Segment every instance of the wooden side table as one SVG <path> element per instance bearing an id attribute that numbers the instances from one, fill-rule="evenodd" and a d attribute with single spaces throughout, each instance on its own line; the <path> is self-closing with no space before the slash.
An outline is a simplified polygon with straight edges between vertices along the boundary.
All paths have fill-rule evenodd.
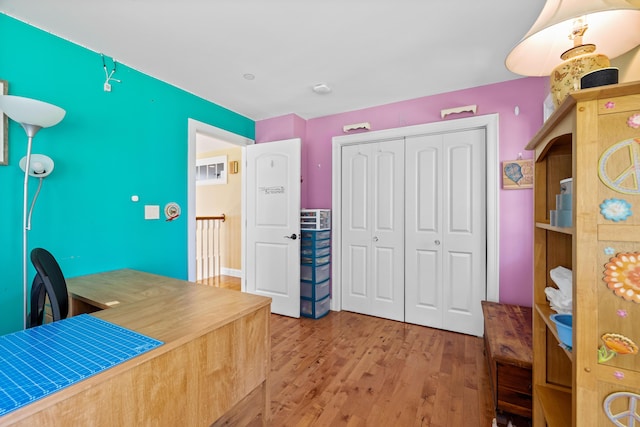
<path id="1" fill-rule="evenodd" d="M 530 418 L 532 414 L 532 309 L 527 307 L 483 301 L 485 352 L 489 366 L 493 398 L 496 410 Z"/>

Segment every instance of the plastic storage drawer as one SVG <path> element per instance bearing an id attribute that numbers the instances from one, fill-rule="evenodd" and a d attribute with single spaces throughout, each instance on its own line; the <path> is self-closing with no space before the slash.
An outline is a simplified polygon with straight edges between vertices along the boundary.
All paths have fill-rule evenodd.
<path id="1" fill-rule="evenodd" d="M 331 230 L 316 231 L 312 230 L 301 230 L 301 237 L 304 239 L 320 240 L 325 239 L 329 239 L 331 236 Z"/>
<path id="2" fill-rule="evenodd" d="M 329 263 L 330 259 L 330 255 L 325 255 L 327 256 L 319 257 L 301 257 L 301 264 L 311 265 L 315 265 L 315 266 L 324 264 Z"/>
<path id="3" fill-rule="evenodd" d="M 306 281 L 311 281 L 317 283 L 327 280 L 330 276 L 330 272 L 331 264 L 326 264 L 318 266 L 308 265 L 301 265 L 300 270 L 300 279 Z"/>
<path id="4" fill-rule="evenodd" d="M 302 247 L 301 245 L 301 251 L 300 249 L 301 257 L 322 257 L 330 255 L 331 248 L 328 246 L 320 248 L 314 248 L 310 246 L 308 246 Z"/>
<path id="5" fill-rule="evenodd" d="M 302 238 L 300 243 L 301 247 L 301 251 L 311 250 L 316 249 L 316 250 L 326 248 L 330 248 L 331 244 L 331 239 L 326 239 L 318 240 L 306 239 Z"/>
<path id="6" fill-rule="evenodd" d="M 315 301 L 322 299 L 329 295 L 330 291 L 330 279 L 320 283 L 315 284 L 311 282 L 301 282 L 301 287 L 300 294 L 301 298 L 308 299 Z"/>
<path id="7" fill-rule="evenodd" d="M 301 299 L 300 305 L 301 309 L 301 315 L 307 317 L 317 319 L 324 316 L 329 313 L 330 303 L 330 297 L 328 296 L 318 301 L 313 301 L 309 300 Z"/>

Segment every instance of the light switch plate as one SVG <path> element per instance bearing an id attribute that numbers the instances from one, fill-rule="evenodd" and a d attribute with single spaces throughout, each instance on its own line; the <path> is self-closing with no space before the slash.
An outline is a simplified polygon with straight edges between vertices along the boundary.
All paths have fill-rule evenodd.
<path id="1" fill-rule="evenodd" d="M 145 219 L 148 220 L 152 220 L 156 219 L 156 220 L 160 218 L 160 206 L 158 205 L 145 205 Z"/>

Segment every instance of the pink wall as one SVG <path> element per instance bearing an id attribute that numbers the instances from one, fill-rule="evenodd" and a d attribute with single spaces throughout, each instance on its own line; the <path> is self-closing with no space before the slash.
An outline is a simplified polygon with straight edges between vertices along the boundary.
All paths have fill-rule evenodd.
<path id="1" fill-rule="evenodd" d="M 548 86 L 546 78 L 524 78 L 516 80 L 415 99 L 354 111 L 306 120 L 294 115 L 289 115 L 256 122 L 256 142 L 260 142 L 297 137 L 303 138 L 303 154 L 302 165 L 303 183 L 302 208 L 331 208 L 331 155 L 332 137 L 343 135 L 342 127 L 347 124 L 369 122 L 373 131 L 441 121 L 439 110 L 474 104 L 478 106 L 476 115 L 499 113 L 499 154 L 500 162 L 517 158 L 520 152 L 524 158 L 531 158 L 533 154 L 523 149 L 542 124 L 542 107 Z M 533 215 L 532 189 L 518 190 L 500 190 L 500 302 L 532 306 L 532 283 L 533 257 L 532 253 Z M 451 120 L 472 116 L 471 112 L 447 116 L 444 120 Z M 515 114 L 515 106 L 519 107 L 519 115 Z"/>
<path id="2" fill-rule="evenodd" d="M 301 208 L 306 208 L 308 203 L 308 180 L 304 178 L 308 156 L 308 144 L 305 143 L 307 122 L 300 117 L 294 114 L 287 115 L 260 121 L 255 124 L 256 128 L 255 130 L 256 134 L 255 139 L 256 143 L 283 140 L 294 138 L 299 138 L 302 140 L 301 155 L 301 172 L 302 176 L 301 189 Z"/>

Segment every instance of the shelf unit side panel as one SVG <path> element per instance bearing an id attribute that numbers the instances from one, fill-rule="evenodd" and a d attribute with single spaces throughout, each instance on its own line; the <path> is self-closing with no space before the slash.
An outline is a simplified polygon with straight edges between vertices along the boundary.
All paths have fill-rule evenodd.
<path id="1" fill-rule="evenodd" d="M 574 426 L 596 426 L 597 418 L 593 416 L 593 408 L 598 407 L 596 370 L 597 366 L 597 348 L 594 341 L 594 333 L 597 329 L 597 320 L 598 316 L 596 301 L 597 286 L 596 279 L 598 273 L 597 258 L 597 220 L 599 203 L 597 190 L 598 180 L 597 168 L 598 154 L 598 126 L 597 99 L 577 103 L 576 136 L 574 150 L 574 180 L 573 184 L 575 197 L 574 215 L 575 221 L 575 236 L 573 246 L 573 276 L 574 280 L 573 293 L 573 367 L 574 373 L 573 382 L 573 414 Z"/>

